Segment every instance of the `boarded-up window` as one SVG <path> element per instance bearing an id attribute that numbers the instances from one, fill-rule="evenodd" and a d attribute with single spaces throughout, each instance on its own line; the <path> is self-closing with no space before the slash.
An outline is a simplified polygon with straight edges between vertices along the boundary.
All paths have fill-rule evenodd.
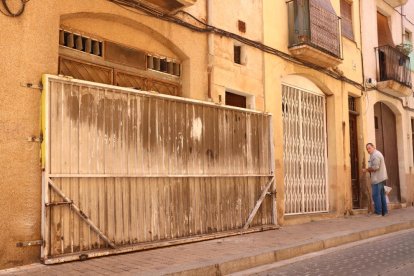
<path id="1" fill-rule="evenodd" d="M 378 11 L 377 13 L 377 21 L 378 41 L 378 46 L 382 46 L 386 45 L 395 46 L 393 42 L 393 41 L 390 28 L 388 22 L 388 18 L 380 13 Z"/>
<path id="2" fill-rule="evenodd" d="M 109 84 L 126 87 L 130 87 L 141 90 L 150 91 L 154 91 L 165 94 L 176 96 L 181 96 L 181 89 L 180 84 L 152 78 L 137 74 L 134 74 L 117 70 L 111 67 L 102 66 L 72 59 L 65 57 L 59 57 L 59 74 L 74 77 L 72 78 L 95 82 Z"/>
<path id="3" fill-rule="evenodd" d="M 113 84 L 113 70 L 112 68 L 75 60 L 64 57 L 59 57 L 59 67 L 58 71 L 60 75 L 70 76 L 76 79 L 86 80 L 89 81 L 107 84 Z"/>
<path id="4" fill-rule="evenodd" d="M 241 46 L 235 45 L 234 46 L 234 63 L 241 64 Z"/>
<path id="5" fill-rule="evenodd" d="M 127 66 L 145 70 L 146 68 L 146 53 L 142 51 L 124 46 L 113 42 L 106 41 L 104 42 L 105 48 L 105 60 L 119 64 L 125 65 Z"/>
<path id="6" fill-rule="evenodd" d="M 349 2 L 345 0 L 341 0 L 341 21 L 342 35 L 352 40 L 354 40 L 353 26 L 352 19 L 352 3 Z"/>
<path id="7" fill-rule="evenodd" d="M 247 97 L 236 94 L 230 92 L 226 92 L 225 97 L 225 101 L 226 105 L 229 105 L 237 107 L 246 108 L 246 98 Z"/>

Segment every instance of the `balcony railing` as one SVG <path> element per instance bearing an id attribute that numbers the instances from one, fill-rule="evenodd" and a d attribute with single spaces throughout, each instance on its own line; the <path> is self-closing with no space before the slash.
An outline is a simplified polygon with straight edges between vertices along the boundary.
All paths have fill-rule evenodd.
<path id="1" fill-rule="evenodd" d="M 340 35 L 340 18 L 335 13 L 331 7 L 323 6 L 326 1 L 320 0 L 292 0 L 287 3 L 288 7 L 289 33 L 289 48 L 301 45 L 308 45 L 337 58 L 341 58 Z"/>
<path id="2" fill-rule="evenodd" d="M 380 82 L 387 81 L 395 81 L 404 86 L 411 88 L 412 86 L 411 77 L 410 62 L 410 58 L 395 48 L 387 45 L 388 46 L 381 46 L 376 48 L 377 56 L 377 63 L 378 79 Z"/>

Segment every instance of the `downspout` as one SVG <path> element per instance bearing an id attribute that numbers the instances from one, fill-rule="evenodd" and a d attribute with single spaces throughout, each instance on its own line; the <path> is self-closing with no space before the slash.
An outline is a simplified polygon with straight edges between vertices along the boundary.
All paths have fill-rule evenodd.
<path id="1" fill-rule="evenodd" d="M 266 63 L 265 65 L 266 59 L 266 54 L 263 50 L 262 53 L 262 75 L 263 91 L 264 111 L 267 112 L 266 92 Z M 261 41 L 264 45 L 265 43 L 265 26 L 264 21 L 265 23 L 264 14 L 264 1 L 261 1 L 262 3 L 261 18 L 262 16 L 262 34 Z"/>
<path id="2" fill-rule="evenodd" d="M 362 20 L 363 22 L 362 15 L 362 0 L 359 0 L 359 16 L 360 20 L 359 25 L 360 32 L 359 34 L 361 49 L 360 54 L 361 62 L 361 66 L 363 82 L 363 89 L 361 92 L 361 96 L 365 94 L 367 98 L 368 96 L 366 93 L 367 90 L 366 85 L 365 76 L 364 63 L 363 54 L 364 50 L 363 45 L 363 39 Z M 367 185 L 368 182 L 366 176 L 365 178 L 363 174 L 359 174 L 359 179 L 360 195 L 363 194 L 368 198 L 367 206 L 368 212 L 372 212 L 370 191 Z M 365 152 L 363 151 L 362 155 L 358 156 L 362 156 L 361 165 L 361 167 L 358 163 L 358 171 L 365 167 L 366 161 Z M 362 112 L 362 106 L 361 109 L 361 114 L 366 114 L 368 111 Z M 363 203 L 360 199 L 360 207 L 363 207 Z M 369 107 L 365 104 L 365 108 L 368 109 Z M 364 138 L 363 145 L 364 145 L 366 141 Z M 364 189 L 361 187 L 367 187 Z M 361 145 L 358 146 L 361 147 Z M 364 116 L 366 115 L 361 115 Z M 362 128 L 363 129 L 366 127 Z"/>
<path id="3" fill-rule="evenodd" d="M 360 38 L 360 42 L 361 48 L 360 46 L 361 51 L 360 52 L 362 76 L 363 80 L 363 89 L 362 93 L 364 93 L 366 91 L 365 74 L 364 68 L 363 49 L 363 45 L 362 26 L 362 0 L 360 0 L 359 3 L 359 16 L 360 20 L 359 24 L 360 34 L 359 32 Z"/>
<path id="4" fill-rule="evenodd" d="M 213 32 L 209 32 L 208 35 L 208 54 L 207 52 L 208 58 L 207 56 L 208 64 L 207 68 L 208 78 L 208 88 L 207 95 L 209 101 L 213 100 L 212 97 L 213 76 L 214 62 L 214 36 Z M 212 10 L 213 3 L 212 5 L 212 0 L 206 0 L 206 10 L 207 24 L 212 27 L 213 8 Z"/>
<path id="5" fill-rule="evenodd" d="M 403 6 L 404 8 L 403 4 L 400 9 L 401 10 L 400 14 L 401 20 L 401 45 L 404 45 L 405 41 L 404 39 L 405 35 L 404 24 Z M 402 104 L 403 108 L 407 106 L 408 106 L 408 97 L 405 97 L 405 101 L 402 101 Z"/>
<path id="6" fill-rule="evenodd" d="M 401 33 L 402 31 L 401 36 L 402 38 L 401 43 L 404 43 L 404 32 L 405 34 L 404 30 L 403 17 L 403 4 L 401 7 L 401 14 L 400 12 L 401 20 Z"/>

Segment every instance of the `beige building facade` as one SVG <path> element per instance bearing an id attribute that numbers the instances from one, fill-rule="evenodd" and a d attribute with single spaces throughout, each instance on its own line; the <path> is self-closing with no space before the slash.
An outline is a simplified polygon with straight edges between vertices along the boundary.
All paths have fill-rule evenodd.
<path id="1" fill-rule="evenodd" d="M 220 106 L 229 105 L 261 111 L 265 111 L 264 90 L 264 53 L 256 47 L 249 47 L 242 43 L 243 39 L 259 42 L 263 42 L 263 22 L 261 1 L 206 1 L 145 1 L 144 6 L 132 1 L 108 1 L 102 0 L 84 1 L 8 1 L 8 6 L 0 5 L 1 10 L 0 23 L 1 83 L 0 147 L 1 185 L 0 267 L 5 268 L 38 262 L 41 256 L 43 215 L 42 198 L 42 167 L 40 158 L 41 126 L 40 122 L 42 85 L 41 80 L 44 74 L 67 76 L 93 82 L 130 88 L 203 101 Z M 232 226 L 222 226 L 228 229 L 240 227 L 232 222 Z M 235 199 L 234 204 L 240 207 L 240 200 Z M 251 206 L 245 207 L 252 209 L 255 202 L 252 197 Z M 57 230 L 63 225 L 56 223 Z M 206 228 L 206 232 L 214 231 Z"/>
<path id="2" fill-rule="evenodd" d="M 363 114 L 367 123 L 365 141 L 374 143 L 380 151 L 384 153 L 389 176 L 387 184 L 393 188 L 390 194 L 390 201 L 396 205 L 411 206 L 414 199 L 412 179 L 413 153 L 413 140 L 412 131 L 414 126 L 412 121 L 413 111 L 413 98 L 412 81 L 413 77 L 412 54 L 413 11 L 414 7 L 413 1 L 364 1 L 361 7 L 362 11 L 362 26 L 364 69 L 364 77 L 367 90 L 363 97 Z"/>
<path id="3" fill-rule="evenodd" d="M 266 198 L 259 210 L 260 218 L 250 222 L 256 226 L 281 225 L 352 214 L 355 210 L 368 208 L 369 181 L 360 172 L 367 159 L 364 146 L 369 141 L 376 141 L 375 118 L 375 104 L 381 101 L 380 112 L 390 111 L 395 115 L 399 186 L 400 191 L 395 203 L 411 204 L 414 200 L 411 170 L 413 159 L 412 113 L 414 102 L 406 89 L 408 82 L 391 87 L 391 95 L 379 91 L 375 53 L 378 42 L 366 39 L 375 37 L 372 20 L 379 12 L 389 17 L 394 46 L 412 38 L 412 1 L 394 8 L 380 1 L 340 0 L 244 1 L 197 0 L 157 1 L 96 0 L 84 1 L 75 0 L 59 1 L 16 1 L 7 7 L 0 5 L 0 53 L 2 61 L 0 68 L 0 124 L 1 176 L 0 211 L 0 268 L 7 268 L 40 261 L 43 253 L 42 235 L 48 234 L 50 252 L 65 253 L 99 248 L 107 243 L 115 247 L 119 235 L 124 246 L 136 243 L 132 235 L 128 240 L 104 223 L 100 237 L 85 241 L 92 231 L 73 235 L 79 244 L 64 242 L 67 220 L 64 211 L 48 216 L 44 206 L 46 196 L 42 192 L 46 185 L 65 191 L 65 183 L 45 182 L 45 153 L 41 151 L 41 140 L 47 141 L 45 126 L 40 114 L 45 114 L 45 86 L 62 85 L 62 92 L 74 96 L 77 92 L 67 92 L 65 87 L 74 86 L 95 91 L 109 90 L 130 95 L 135 90 L 150 91 L 141 93 L 142 99 L 154 97 L 159 101 L 158 112 L 170 122 L 160 106 L 170 100 L 181 102 L 176 96 L 186 99 L 184 120 L 200 111 L 191 105 L 201 105 L 209 110 L 220 109 L 212 118 L 220 117 L 222 127 L 232 118 L 236 121 L 223 133 L 236 136 L 230 141 L 208 140 L 185 148 L 194 168 L 207 164 L 215 156 L 214 147 L 230 158 L 238 149 L 245 152 L 238 172 L 226 176 L 241 177 L 244 168 L 248 179 L 210 183 L 205 190 L 188 182 L 189 189 L 185 196 L 169 194 L 168 201 L 180 203 L 178 210 L 188 203 L 189 211 L 163 225 L 162 212 L 173 214 L 173 209 L 147 207 L 149 221 L 143 241 L 157 242 L 176 238 L 239 230 L 250 225 L 245 222 L 260 196 Z M 192 137 L 199 137 L 207 127 L 205 117 L 193 117 L 190 130 L 186 130 L 187 120 L 181 127 Z M 174 185 L 163 183 L 160 189 L 143 188 L 142 194 L 150 194 L 150 206 L 163 199 L 159 192 L 169 190 Z M 200 217 L 212 222 L 211 226 L 201 218 L 188 232 L 172 233 L 181 220 L 190 226 L 193 213 L 199 212 Z M 211 215 L 202 212 L 196 201 L 206 199 L 218 203 Z M 60 140 L 60 168 L 67 166 L 65 153 L 74 151 L 72 144 L 66 152 L 64 140 Z M 249 134 L 254 132 L 258 141 L 271 144 L 251 148 Z M 212 178 L 236 165 L 218 160 L 221 167 Z M 55 111 L 72 101 L 55 100 Z M 162 235 L 161 230 L 168 223 L 172 236 Z M 45 232 L 45 218 L 56 222 Z M 261 162 L 265 165 L 256 171 L 248 166 Z M 98 218 L 96 225 L 103 224 L 100 215 L 89 207 Z M 241 118 L 255 123 L 253 131 Z M 49 82 L 41 82 L 43 74 L 49 74 Z M 97 207 L 100 197 L 89 200 Z M 235 210 L 223 217 L 219 211 Z M 225 190 L 221 191 L 217 183 L 223 184 Z M 106 142 L 117 139 L 105 136 Z M 73 128 L 72 121 L 64 121 Z M 52 199 L 60 198 L 54 193 Z M 69 202 L 54 202 L 63 205 Z M 124 174 L 128 178 L 138 177 Z"/>
<path id="4" fill-rule="evenodd" d="M 358 175 L 359 157 L 363 156 L 363 147 L 364 123 L 361 115 L 362 101 L 362 68 L 359 11 L 360 1 L 264 1 L 264 29 L 265 44 L 284 53 L 266 54 L 265 63 L 265 85 L 266 109 L 274 115 L 275 158 L 278 194 L 278 211 L 285 216 L 280 218 L 282 223 L 291 223 L 346 214 L 355 209 L 366 207 L 366 193 Z"/>

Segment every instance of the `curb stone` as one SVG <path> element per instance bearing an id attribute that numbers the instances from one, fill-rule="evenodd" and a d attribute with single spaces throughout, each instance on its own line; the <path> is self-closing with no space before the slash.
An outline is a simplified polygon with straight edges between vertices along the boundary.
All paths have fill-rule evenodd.
<path id="1" fill-rule="evenodd" d="M 414 220 L 410 220 L 412 221 L 397 223 L 368 230 L 364 230 L 352 233 L 345 234 L 321 240 L 316 240 L 291 247 L 283 248 L 270 251 L 271 252 L 261 253 L 247 257 L 243 257 L 232 260 L 201 267 L 191 268 L 184 270 L 168 273 L 167 275 L 187 276 L 204 275 L 224 275 L 253 268 L 259 266 L 268 264 L 296 257 L 310 253 L 315 252 L 345 244 L 354 242 L 396 232 L 414 228 Z"/>

